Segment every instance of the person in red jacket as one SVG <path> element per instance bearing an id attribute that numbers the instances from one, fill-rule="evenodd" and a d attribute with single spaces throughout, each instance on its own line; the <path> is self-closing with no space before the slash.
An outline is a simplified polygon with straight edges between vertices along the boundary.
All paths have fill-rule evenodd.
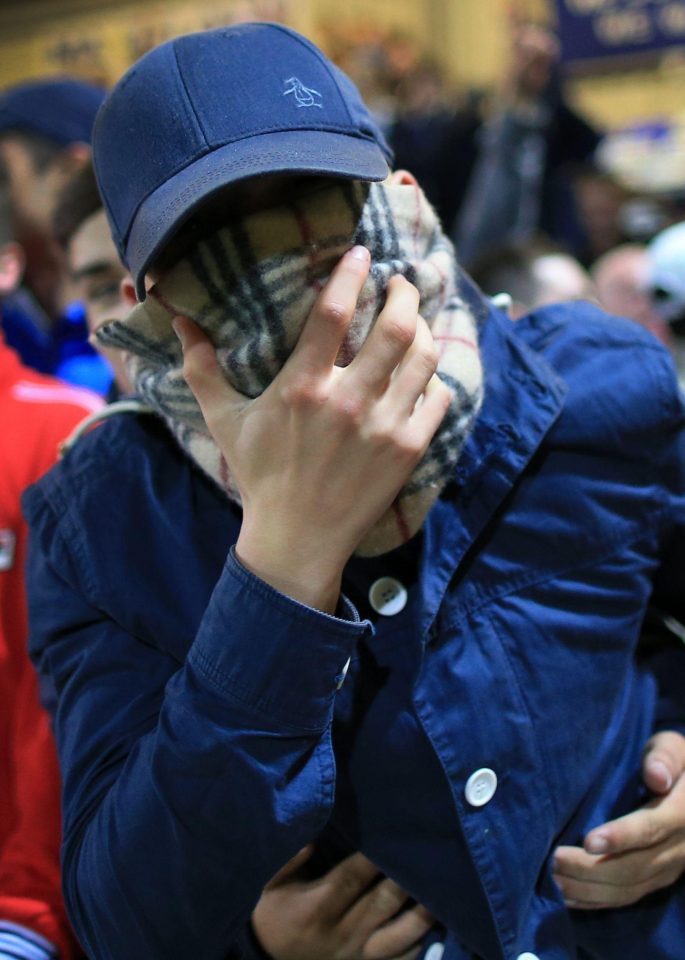
<path id="1" fill-rule="evenodd" d="M 70 960 L 81 954 L 68 925 L 61 894 L 59 862 L 60 825 L 58 764 L 48 717 L 40 703 L 37 678 L 26 652 L 27 622 L 24 576 L 27 530 L 20 511 L 20 494 L 56 461 L 59 444 L 83 418 L 103 404 L 99 397 L 28 369 L 5 343 L 1 331 L 1 300 L 18 284 L 22 269 L 22 249 L 13 243 L 6 188 L 0 168 L 0 689 L 0 960 Z"/>

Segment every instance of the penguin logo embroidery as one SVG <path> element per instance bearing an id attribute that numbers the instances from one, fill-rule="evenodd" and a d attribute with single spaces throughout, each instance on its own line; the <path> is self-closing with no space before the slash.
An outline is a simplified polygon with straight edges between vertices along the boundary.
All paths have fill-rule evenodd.
<path id="1" fill-rule="evenodd" d="M 286 88 L 283 94 L 285 96 L 292 94 L 296 101 L 298 108 L 307 107 L 315 107 L 322 108 L 321 100 L 323 96 L 314 89 L 306 87 L 297 77 L 292 77 L 284 81 Z"/>

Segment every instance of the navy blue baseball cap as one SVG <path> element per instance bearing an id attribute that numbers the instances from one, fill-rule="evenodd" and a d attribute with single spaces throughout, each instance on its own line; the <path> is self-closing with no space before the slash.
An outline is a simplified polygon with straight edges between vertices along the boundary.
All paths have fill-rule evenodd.
<path id="1" fill-rule="evenodd" d="M 0 133 L 13 130 L 40 135 L 62 146 L 78 143 L 90 144 L 95 117 L 105 97 L 105 89 L 76 79 L 58 77 L 23 83 L 0 92 Z"/>
<path id="2" fill-rule="evenodd" d="M 248 23 L 177 37 L 150 51 L 125 74 L 110 93 L 97 117 L 93 141 L 95 172 L 120 256 L 133 275 L 139 300 L 145 299 L 144 274 L 168 241 L 199 204 L 226 185 L 255 176 L 282 173 L 322 175 L 379 182 L 388 175 L 392 152 L 352 81 L 306 38 L 280 24 Z"/>

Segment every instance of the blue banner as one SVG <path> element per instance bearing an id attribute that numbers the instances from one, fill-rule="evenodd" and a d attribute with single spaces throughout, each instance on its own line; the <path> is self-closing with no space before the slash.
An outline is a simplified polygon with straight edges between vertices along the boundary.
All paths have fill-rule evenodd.
<path id="1" fill-rule="evenodd" d="M 658 53 L 668 47 L 685 44 L 685 0 L 556 0 L 559 34 L 562 47 L 562 60 L 567 63 Z"/>

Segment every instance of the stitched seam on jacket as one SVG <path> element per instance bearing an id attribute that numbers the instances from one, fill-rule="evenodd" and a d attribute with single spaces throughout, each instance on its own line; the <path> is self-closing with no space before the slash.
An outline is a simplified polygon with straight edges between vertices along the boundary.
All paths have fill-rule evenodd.
<path id="1" fill-rule="evenodd" d="M 230 575 L 237 578 L 244 587 L 278 603 L 282 610 L 293 622 L 310 626 L 322 617 L 328 629 L 350 641 L 362 635 L 362 627 L 364 633 L 368 632 L 368 626 L 366 622 L 361 620 L 355 607 L 347 597 L 342 598 L 346 601 L 347 608 L 358 618 L 354 620 L 342 620 L 324 612 L 313 608 L 309 608 L 275 589 L 255 575 L 251 574 L 241 566 L 238 560 L 231 555 L 231 561 L 227 568 Z M 352 632 L 349 627 L 357 627 L 356 631 Z"/>
<path id="2" fill-rule="evenodd" d="M 254 694 L 218 667 L 198 647 L 193 647 L 188 656 L 188 661 L 194 664 L 203 676 L 220 692 L 247 707 L 253 712 L 271 720 L 277 720 L 291 730 L 319 734 L 325 729 L 328 718 L 321 724 L 313 724 L 311 718 L 292 710 L 291 715 L 292 719 L 287 718 L 282 714 L 280 705 L 268 697 L 262 696 L 255 699 Z M 297 727 L 299 721 L 303 726 Z"/>
<path id="3" fill-rule="evenodd" d="M 515 593 L 522 589 L 547 583 L 562 575 L 565 575 L 591 567 L 611 556 L 617 548 L 628 543 L 638 542 L 646 537 L 644 532 L 645 524 L 643 519 L 636 530 L 637 523 L 628 531 L 608 539 L 604 537 L 602 542 L 607 548 L 603 551 L 584 558 L 581 562 L 567 565 L 543 574 L 527 573 L 515 577 L 507 583 L 499 585 L 491 590 L 478 590 L 475 597 L 470 602 L 468 601 L 451 617 L 443 622 L 446 628 L 457 625 L 468 615 L 498 599 Z M 663 507 L 653 514 L 661 522 L 667 509 Z"/>

